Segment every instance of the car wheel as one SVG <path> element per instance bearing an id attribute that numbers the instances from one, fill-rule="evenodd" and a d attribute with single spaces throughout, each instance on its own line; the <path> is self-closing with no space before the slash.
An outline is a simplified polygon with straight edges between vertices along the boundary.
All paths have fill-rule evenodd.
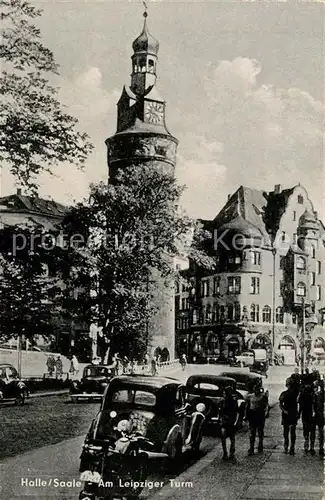
<path id="1" fill-rule="evenodd" d="M 17 406 L 23 406 L 25 402 L 25 394 L 26 393 L 22 392 L 16 397 L 15 404 Z"/>

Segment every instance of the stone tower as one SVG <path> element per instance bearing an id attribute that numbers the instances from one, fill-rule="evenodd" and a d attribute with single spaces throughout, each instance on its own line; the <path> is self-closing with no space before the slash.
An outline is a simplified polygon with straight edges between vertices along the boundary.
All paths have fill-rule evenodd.
<path id="1" fill-rule="evenodd" d="M 107 158 L 110 177 L 114 177 L 114 171 L 132 165 L 149 164 L 150 168 L 164 171 L 173 175 L 176 161 L 176 153 L 178 142 L 169 132 L 166 126 L 165 117 L 166 102 L 159 96 L 156 88 L 159 42 L 149 33 L 147 25 L 147 12 L 144 12 L 143 30 L 133 43 L 131 84 L 123 88 L 121 96 L 117 104 L 117 130 L 115 134 L 106 140 L 107 150 Z M 159 304 L 159 311 L 154 317 L 150 326 L 152 341 L 150 348 L 152 353 L 158 346 L 162 349 L 167 348 L 171 359 L 174 357 L 174 294 L 172 282 L 167 288 L 158 279 L 156 289 L 156 296 L 154 300 Z"/>

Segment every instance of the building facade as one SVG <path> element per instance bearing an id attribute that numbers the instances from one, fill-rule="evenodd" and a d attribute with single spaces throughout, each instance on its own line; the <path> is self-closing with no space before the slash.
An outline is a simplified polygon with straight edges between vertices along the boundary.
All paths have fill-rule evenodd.
<path id="1" fill-rule="evenodd" d="M 143 164 L 155 170 L 166 172 L 173 176 L 176 162 L 176 153 L 178 142 L 170 133 L 166 126 L 165 116 L 166 102 L 159 96 L 156 86 L 159 43 L 148 31 L 147 22 L 147 15 L 145 11 L 143 30 L 133 43 L 131 86 L 124 86 L 122 93 L 117 105 L 117 130 L 115 134 L 106 140 L 109 177 L 113 179 L 116 170 L 131 166 L 139 169 Z M 154 300 L 159 306 L 159 310 L 149 325 L 149 331 L 152 332 L 151 351 L 158 349 L 167 353 L 170 358 L 174 357 L 175 322 L 174 307 L 174 295 L 173 282 L 168 287 L 157 277 L 153 277 L 157 284 Z"/>
<path id="2" fill-rule="evenodd" d="M 201 270 L 187 270 L 176 288 L 175 304 L 176 308 L 176 330 L 178 351 L 186 351 L 191 359 L 224 358 L 240 353 L 243 349 L 262 346 L 283 354 L 286 363 L 293 364 L 300 356 L 304 330 L 305 351 L 308 355 L 317 357 L 325 351 L 325 230 L 304 187 L 299 185 L 288 190 L 276 185 L 273 192 L 265 192 L 241 186 L 233 195 L 229 196 L 227 202 L 215 219 L 203 222 L 213 235 L 211 247 L 216 260 L 216 267 L 212 274 Z"/>

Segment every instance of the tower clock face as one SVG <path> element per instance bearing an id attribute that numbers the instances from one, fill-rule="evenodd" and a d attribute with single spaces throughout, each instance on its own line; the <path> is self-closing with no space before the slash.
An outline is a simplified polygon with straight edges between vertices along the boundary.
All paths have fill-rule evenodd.
<path id="1" fill-rule="evenodd" d="M 145 120 L 150 123 L 155 124 L 159 124 L 163 123 L 164 111 L 164 106 L 162 103 L 156 102 L 148 102 L 146 103 L 145 112 Z"/>

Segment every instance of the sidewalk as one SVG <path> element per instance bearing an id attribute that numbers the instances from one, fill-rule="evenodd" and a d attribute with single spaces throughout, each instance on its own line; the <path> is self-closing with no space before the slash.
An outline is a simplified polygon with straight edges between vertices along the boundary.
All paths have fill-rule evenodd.
<path id="1" fill-rule="evenodd" d="M 296 456 L 286 455 L 283 450 L 282 429 L 280 422 L 280 411 L 278 405 L 273 408 L 266 424 L 265 432 L 264 453 L 248 457 L 248 433 L 239 433 L 236 438 L 236 452 L 237 462 L 224 462 L 220 459 L 222 454 L 220 442 L 218 442 L 215 448 L 198 462 L 188 469 L 175 480 L 180 486 L 175 488 L 168 484 L 154 495 L 155 500 L 169 499 L 178 500 L 196 500 L 200 498 L 206 500 L 322 500 L 324 496 L 324 465 L 323 458 L 317 455 L 313 457 L 304 455 L 301 422 L 298 426 L 297 433 Z"/>

